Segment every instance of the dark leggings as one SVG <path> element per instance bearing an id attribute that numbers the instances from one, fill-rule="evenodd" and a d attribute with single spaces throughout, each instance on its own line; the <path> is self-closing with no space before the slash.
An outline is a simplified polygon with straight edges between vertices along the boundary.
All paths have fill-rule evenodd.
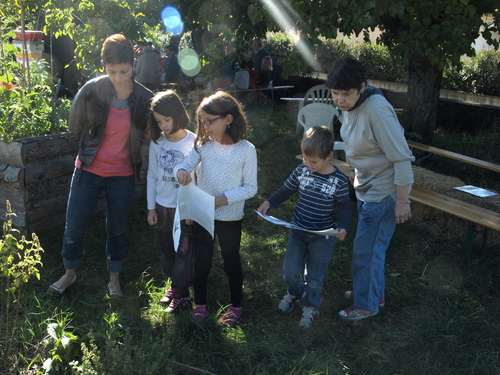
<path id="1" fill-rule="evenodd" d="M 193 248 L 195 257 L 194 266 L 194 276 L 193 281 L 195 301 L 197 305 L 207 305 L 207 296 L 208 278 L 212 265 L 215 237 L 217 238 L 224 264 L 223 268 L 229 280 L 231 299 L 231 304 L 235 307 L 240 307 L 242 298 L 243 276 L 240 255 L 240 247 L 242 224 L 242 220 L 234 221 L 225 221 L 215 220 L 215 235 L 213 240 L 208 232 L 203 227 L 196 223 L 193 224 Z"/>
<path id="2" fill-rule="evenodd" d="M 167 208 L 157 204 L 156 209 L 158 217 L 158 221 L 155 227 L 157 232 L 161 256 L 162 271 L 165 276 L 171 279 L 172 287 L 176 287 L 179 296 L 183 297 L 189 295 L 189 287 L 192 283 L 193 272 L 192 259 L 192 247 L 193 243 L 192 238 L 192 225 L 186 225 L 184 219 L 181 223 L 181 234 L 179 242 L 179 248 L 175 252 L 172 232 L 175 212 L 175 208 Z"/>

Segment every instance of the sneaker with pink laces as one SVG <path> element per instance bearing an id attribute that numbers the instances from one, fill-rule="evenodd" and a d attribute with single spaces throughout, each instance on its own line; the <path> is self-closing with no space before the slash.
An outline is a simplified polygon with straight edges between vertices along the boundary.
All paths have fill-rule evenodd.
<path id="1" fill-rule="evenodd" d="M 237 323 L 236 322 L 240 320 L 242 315 L 242 308 L 240 307 L 229 306 L 226 311 L 218 321 L 222 326 L 227 327 L 233 326 Z"/>
<path id="2" fill-rule="evenodd" d="M 200 325 L 204 322 L 208 315 L 208 311 L 207 310 L 206 305 L 196 305 L 196 308 L 190 312 L 196 322 Z"/>
<path id="3" fill-rule="evenodd" d="M 170 304 L 176 293 L 176 288 L 171 286 L 166 291 L 164 296 L 160 299 L 160 303 L 168 305 Z"/>

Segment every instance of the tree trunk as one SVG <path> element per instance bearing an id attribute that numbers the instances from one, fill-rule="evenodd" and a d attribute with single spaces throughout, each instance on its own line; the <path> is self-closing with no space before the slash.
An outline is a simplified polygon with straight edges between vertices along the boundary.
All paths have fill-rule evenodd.
<path id="1" fill-rule="evenodd" d="M 406 105 L 404 109 L 402 121 L 406 131 L 414 133 L 424 142 L 429 142 L 433 135 L 436 127 L 437 110 L 439 102 L 439 95 L 443 71 L 432 65 L 426 57 L 414 56 L 410 59 L 409 68 L 409 79 Z"/>

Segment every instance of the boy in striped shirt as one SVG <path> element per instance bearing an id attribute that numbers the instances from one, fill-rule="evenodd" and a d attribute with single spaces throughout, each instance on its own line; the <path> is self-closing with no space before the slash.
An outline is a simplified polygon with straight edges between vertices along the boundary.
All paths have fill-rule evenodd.
<path id="1" fill-rule="evenodd" d="M 330 129 L 324 126 L 310 128 L 306 133 L 301 145 L 304 163 L 298 166 L 287 179 L 282 187 L 259 207 L 258 212 L 265 216 L 269 209 L 277 206 L 288 199 L 296 192 L 298 193 L 298 202 L 293 214 L 292 223 L 305 230 L 291 229 L 282 269 L 283 277 L 288 287 L 287 293 L 279 303 L 279 309 L 285 313 L 290 313 L 294 310 L 297 301 L 301 300 L 303 311 L 299 326 L 308 328 L 314 319 L 319 316 L 319 305 L 323 283 L 334 247 L 334 237 L 344 241 L 351 218 L 351 210 L 347 177 L 329 162 L 333 155 L 334 136 Z M 337 231 L 333 236 L 314 233 L 310 231 L 320 231 L 334 227 Z"/>

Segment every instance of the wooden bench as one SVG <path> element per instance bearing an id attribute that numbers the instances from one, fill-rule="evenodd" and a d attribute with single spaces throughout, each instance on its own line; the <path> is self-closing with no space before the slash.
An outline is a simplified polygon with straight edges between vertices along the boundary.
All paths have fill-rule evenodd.
<path id="1" fill-rule="evenodd" d="M 261 88 L 238 89 L 228 89 L 227 91 L 231 93 L 244 92 L 248 92 L 267 91 L 271 91 L 272 99 L 274 102 L 274 91 L 276 90 L 293 89 L 294 87 L 295 86 L 287 85 L 283 85 L 281 86 L 273 86 Z"/>
<path id="2" fill-rule="evenodd" d="M 465 238 L 465 248 L 463 262 L 463 268 L 464 272 L 468 271 L 472 252 L 473 242 L 477 235 L 483 235 L 481 257 L 485 256 L 489 230 L 492 229 L 500 232 L 500 213 L 495 212 L 424 188 L 414 184 L 409 195 L 410 200 L 414 201 L 455 216 L 464 220 L 465 224 L 463 227 Z M 419 147 L 429 150 L 437 151 L 442 155 L 453 155 L 453 159 L 471 163 L 485 167 L 487 165 L 488 169 L 497 170 L 500 166 L 458 154 L 435 148 L 414 142 L 408 142 L 411 148 L 415 143 Z M 330 162 L 347 176 L 351 173 L 351 167 L 348 163 L 332 158 Z M 300 154 L 295 158 L 302 160 L 302 155 Z"/>
<path id="3" fill-rule="evenodd" d="M 500 172 L 500 165 L 495 164 L 463 155 L 442 149 L 416 142 L 412 141 L 408 141 L 409 149 L 417 149 L 428 153 L 446 157 L 455 160 L 470 164 L 497 172 Z"/>

